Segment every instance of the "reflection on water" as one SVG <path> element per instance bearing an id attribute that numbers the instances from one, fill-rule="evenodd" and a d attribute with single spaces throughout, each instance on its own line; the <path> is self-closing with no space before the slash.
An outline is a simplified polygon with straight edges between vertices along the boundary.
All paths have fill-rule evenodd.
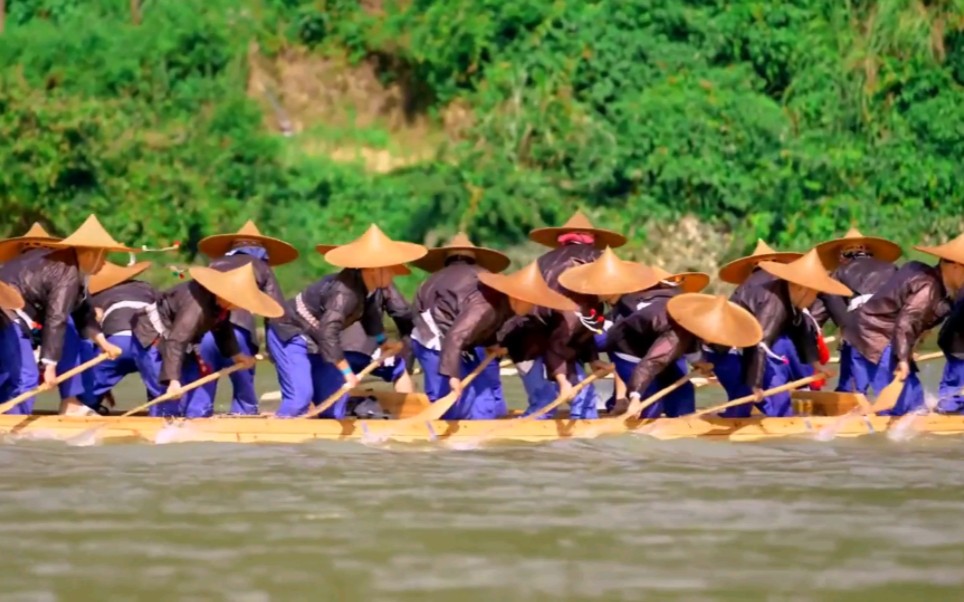
<path id="1" fill-rule="evenodd" d="M 824 442 L 796 440 L 743 444 L 689 440 L 659 441 L 637 435 L 535 446 L 501 444 L 464 452 L 426 444 L 368 447 L 355 443 L 322 442 L 293 446 L 184 443 L 71 447 L 59 442 L 19 440 L 0 447 L 0 537 L 5 565 L 0 600 L 472 600 L 958 600 L 964 595 L 964 439 L 923 436 L 896 442 L 882 436 Z"/>

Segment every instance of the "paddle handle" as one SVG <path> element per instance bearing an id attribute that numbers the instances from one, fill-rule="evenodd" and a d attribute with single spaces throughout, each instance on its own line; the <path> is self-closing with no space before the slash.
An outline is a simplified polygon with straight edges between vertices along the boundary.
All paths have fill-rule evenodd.
<path id="1" fill-rule="evenodd" d="M 52 384 L 43 384 L 29 391 L 23 393 L 0 405 L 0 414 L 3 414 L 20 403 L 65 381 L 110 358 L 105 352 L 96 357 L 68 370 L 57 376 Z"/>
<path id="2" fill-rule="evenodd" d="M 595 371 L 575 385 L 566 393 L 561 393 L 549 404 L 527 416 L 522 417 L 518 420 L 536 420 L 546 415 L 561 405 L 571 400 L 583 389 L 591 384 L 595 381 L 610 373 L 616 368 L 611 365 L 603 369 Z"/>
<path id="3" fill-rule="evenodd" d="M 314 418 L 327 410 L 337 402 L 351 387 L 347 380 L 342 387 L 328 397 L 320 404 L 308 410 L 301 418 Z M 371 373 L 380 366 L 383 361 L 389 357 L 393 357 L 396 354 L 393 353 L 382 356 L 373 360 L 361 371 L 356 376 L 357 380 L 360 381 Z"/>
<path id="4" fill-rule="evenodd" d="M 638 417 L 640 413 L 652 405 L 656 403 L 689 381 L 696 374 L 686 374 L 675 381 L 670 385 L 657 392 L 644 400 L 633 400 L 625 412 L 616 418 L 622 420 L 627 420 Z"/>
<path id="5" fill-rule="evenodd" d="M 239 363 L 212 373 L 194 381 L 182 387 L 179 393 L 166 393 L 126 412 L 120 416 L 121 418 L 128 417 L 161 403 L 175 399 L 190 391 L 198 388 L 225 376 L 247 368 Z M 259 361 L 265 358 L 259 354 L 254 357 Z"/>
<path id="6" fill-rule="evenodd" d="M 443 415 L 455 404 L 459 397 L 458 393 L 454 391 L 431 404 L 416 415 L 402 420 L 398 421 L 398 425 L 403 425 L 418 422 L 433 420 L 437 420 Z M 503 350 L 495 353 L 488 353 L 479 365 L 461 381 L 461 389 L 463 390 L 474 381 L 477 376 L 481 374 L 490 363 L 506 351 Z"/>
<path id="7" fill-rule="evenodd" d="M 944 357 L 946 355 L 941 351 L 937 351 L 913 357 L 915 362 L 924 362 Z"/>
<path id="8" fill-rule="evenodd" d="M 718 412 L 747 403 L 758 401 L 756 395 L 751 394 L 719 405 L 697 411 L 685 417 L 692 418 Z M 801 379 L 776 387 L 763 391 L 763 397 L 765 397 L 796 389 L 800 387 L 805 386 L 815 381 L 826 378 L 826 375 L 819 373 L 812 376 Z"/>

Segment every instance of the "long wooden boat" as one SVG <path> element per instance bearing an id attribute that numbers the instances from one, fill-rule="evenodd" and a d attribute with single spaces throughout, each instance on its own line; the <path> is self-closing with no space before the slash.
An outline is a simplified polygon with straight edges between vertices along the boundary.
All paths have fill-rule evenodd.
<path id="1" fill-rule="evenodd" d="M 334 440 L 378 443 L 388 440 L 404 442 L 447 442 L 472 445 L 487 441 L 547 442 L 635 433 L 661 439 L 697 438 L 710 440 L 753 441 L 787 437 L 814 437 L 829 431 L 836 437 L 855 437 L 884 432 L 895 428 L 912 428 L 914 432 L 941 435 L 964 435 L 964 416 L 932 415 L 900 418 L 827 415 L 815 415 L 786 418 L 753 417 L 745 419 L 726 419 L 710 416 L 692 419 L 670 418 L 637 421 L 616 427 L 602 420 L 571 420 L 564 415 L 552 420 L 513 422 L 513 418 L 481 421 L 436 421 L 402 424 L 394 420 L 371 420 L 277 419 L 263 416 L 241 417 L 217 417 L 193 420 L 152 418 L 147 416 L 119 417 L 71 417 L 55 415 L 12 416 L 3 414 L 0 418 L 0 436 L 7 438 L 82 439 L 78 443 L 206 441 L 240 443 L 297 443 L 321 440 Z M 823 393 L 800 393 L 795 401 L 835 411 L 848 411 L 856 398 L 845 394 Z M 388 398 L 405 401 L 409 396 L 386 394 Z M 411 415 L 412 411 L 402 406 L 402 414 Z"/>

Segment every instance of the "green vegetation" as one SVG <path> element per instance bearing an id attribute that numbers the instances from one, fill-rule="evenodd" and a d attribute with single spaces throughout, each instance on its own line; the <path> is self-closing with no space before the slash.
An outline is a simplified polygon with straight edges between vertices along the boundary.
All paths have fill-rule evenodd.
<path id="1" fill-rule="evenodd" d="M 120 239 L 152 244 L 182 239 L 189 248 L 206 234 L 237 228 L 246 216 L 255 218 L 264 231 L 297 243 L 307 259 L 281 273 L 292 289 L 315 277 L 325 264 L 311 249 L 317 242 L 343 242 L 375 220 L 394 236 L 432 243 L 462 227 L 484 243 L 508 247 L 522 242 L 531 227 L 563 220 L 575 207 L 585 208 L 599 224 L 629 232 L 640 255 L 674 261 L 684 248 L 702 250 L 672 267 L 699 267 L 746 251 L 758 235 L 781 247 L 800 248 L 839 233 L 851 224 L 906 244 L 955 236 L 964 229 L 964 0 L 790 0 L 779 3 L 749 0 L 532 0 L 521 4 L 492 0 L 144 0 L 138 26 L 124 0 L 9 0 L 0 48 L 0 203 L 7 232 L 19 232 L 41 217 L 63 233 L 93 210 Z M 360 111 L 347 96 L 305 111 L 297 134 L 288 138 L 273 129 L 294 102 L 278 72 L 292 65 L 325 65 L 322 93 L 366 70 L 401 98 L 400 119 L 354 119 Z M 364 153 L 394 155 L 408 149 L 418 157 L 373 170 Z"/>

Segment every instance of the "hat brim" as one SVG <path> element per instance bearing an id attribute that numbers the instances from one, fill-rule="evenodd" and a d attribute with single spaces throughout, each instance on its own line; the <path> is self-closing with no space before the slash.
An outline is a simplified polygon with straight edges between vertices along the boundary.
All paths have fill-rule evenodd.
<path id="1" fill-rule="evenodd" d="M 711 279 L 708 274 L 700 272 L 684 272 L 671 275 L 669 278 L 664 278 L 664 280 L 676 285 L 681 293 L 698 293 L 705 289 L 709 284 Z"/>
<path id="2" fill-rule="evenodd" d="M 480 282 L 487 286 L 512 298 L 535 305 L 559 311 L 574 311 L 578 310 L 578 305 L 564 295 L 550 289 L 547 284 L 543 289 L 525 286 L 520 286 L 506 275 L 493 273 L 480 273 L 479 278 Z"/>
<path id="3" fill-rule="evenodd" d="M 778 253 L 765 254 L 743 257 L 726 264 L 720 269 L 718 274 L 721 281 L 737 285 L 741 284 L 747 280 L 757 265 L 764 261 L 769 261 L 781 263 L 788 263 L 800 258 L 804 254 L 795 252 L 782 252 Z"/>
<path id="4" fill-rule="evenodd" d="M 854 245 L 864 246 L 875 259 L 890 263 L 897 261 L 903 254 L 902 248 L 894 242 L 878 237 L 855 237 L 835 239 L 818 244 L 815 248 L 823 264 L 830 270 L 836 269 L 840 262 L 840 253 L 846 247 Z"/>
<path id="5" fill-rule="evenodd" d="M 252 290 L 240 290 L 232 283 L 226 280 L 223 272 L 208 267 L 196 266 L 188 269 L 190 276 L 209 292 L 223 299 L 235 307 L 246 310 L 256 315 L 268 318 L 280 318 L 284 313 L 282 306 L 269 296 L 256 288 Z"/>
<path id="6" fill-rule="evenodd" d="M 388 266 L 393 272 L 394 276 L 407 276 L 412 273 L 410 269 L 403 264 L 396 264 L 398 265 Z M 324 256 L 328 252 L 338 247 L 340 245 L 332 245 L 318 244 L 315 248 L 318 253 Z"/>
<path id="7" fill-rule="evenodd" d="M 0 263 L 5 263 L 23 253 L 23 245 L 31 245 L 47 247 L 53 249 L 59 248 L 55 245 L 62 239 L 53 237 L 48 238 L 44 237 L 17 237 L 0 241 Z"/>
<path id="8" fill-rule="evenodd" d="M 670 299 L 667 304 L 667 311 L 674 322 L 704 342 L 728 347 L 741 348 L 751 347 L 758 344 L 763 338 L 762 328 L 758 321 L 749 311 L 730 301 L 726 301 L 727 310 L 719 319 L 707 320 L 706 316 L 719 301 L 716 296 L 698 293 L 685 293 Z"/>
<path id="9" fill-rule="evenodd" d="M 18 310 L 23 308 L 25 303 L 20 292 L 15 287 L 0 281 L 0 309 L 11 310 Z"/>
<path id="10" fill-rule="evenodd" d="M 606 278 L 601 282 L 594 282 L 592 276 L 597 267 L 594 263 L 580 265 L 567 269 L 560 275 L 558 280 L 560 285 L 577 294 L 603 296 L 623 295 L 649 289 L 659 284 L 661 280 L 658 274 L 651 269 L 641 264 L 629 262 L 624 262 L 619 274 Z"/>
<path id="11" fill-rule="evenodd" d="M 299 256 L 298 250 L 292 245 L 279 239 L 267 236 L 232 233 L 233 234 L 221 234 L 209 236 L 201 240 L 198 244 L 198 250 L 210 258 L 218 258 L 231 251 L 236 241 L 250 241 L 265 249 L 268 255 L 268 265 L 277 266 L 295 261 Z"/>
<path id="12" fill-rule="evenodd" d="M 112 270 L 109 274 L 104 272 L 103 268 L 97 273 L 91 276 L 88 283 L 88 291 L 92 294 L 96 294 L 125 282 L 136 277 L 151 267 L 152 262 L 148 261 L 142 261 L 129 266 L 124 266 L 117 270 Z"/>
<path id="13" fill-rule="evenodd" d="M 913 248 L 918 251 L 938 258 L 947 261 L 964 265 L 964 250 L 955 253 L 955 249 L 948 248 L 948 245 L 931 246 L 915 245 Z"/>
<path id="14" fill-rule="evenodd" d="M 577 232 L 584 232 L 594 235 L 594 246 L 600 249 L 608 247 L 617 248 L 625 245 L 627 241 L 626 237 L 614 231 L 596 228 L 547 227 L 532 230 L 529 235 L 529 239 L 539 244 L 552 248 L 557 248 L 561 246 L 557 239 L 562 235 Z"/>
<path id="15" fill-rule="evenodd" d="M 508 256 L 498 251 L 484 247 L 464 246 L 454 246 L 452 247 L 443 247 L 432 249 L 422 258 L 412 262 L 415 267 L 430 273 L 434 273 L 445 267 L 445 262 L 452 254 L 456 254 L 461 251 L 471 253 L 476 264 L 489 271 L 495 273 L 503 272 L 512 263 Z"/>
<path id="16" fill-rule="evenodd" d="M 849 297 L 854 294 L 846 285 L 832 278 L 825 271 L 818 274 L 801 274 L 790 265 L 771 261 L 760 262 L 761 269 L 785 281 L 826 294 Z"/>
<path id="17" fill-rule="evenodd" d="M 397 241 L 391 241 L 379 253 L 359 252 L 357 246 L 351 243 L 333 248 L 325 253 L 324 257 L 327 262 L 337 267 L 359 269 L 385 268 L 413 262 L 427 255 L 427 250 L 424 246 L 412 243 Z"/>

